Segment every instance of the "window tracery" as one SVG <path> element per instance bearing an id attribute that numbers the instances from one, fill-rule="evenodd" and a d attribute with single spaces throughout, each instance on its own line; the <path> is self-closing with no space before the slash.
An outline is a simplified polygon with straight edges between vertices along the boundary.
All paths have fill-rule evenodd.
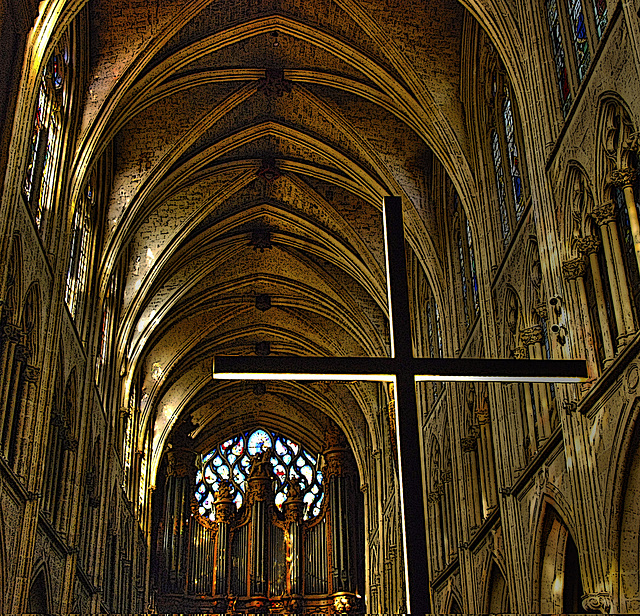
<path id="1" fill-rule="evenodd" d="M 266 453 L 270 472 L 274 478 L 275 505 L 281 510 L 290 490 L 290 482 L 296 482 L 302 491 L 304 507 L 304 520 L 319 516 L 324 496 L 323 475 L 320 469 L 320 456 L 312 453 L 285 436 L 259 428 L 235 436 L 216 446 L 211 452 L 201 457 L 199 469 L 196 476 L 196 498 L 200 515 L 213 521 L 215 517 L 214 496 L 224 481 L 229 481 L 232 489 L 233 501 L 237 509 L 243 505 L 248 486 L 247 482 L 256 454 Z"/>
<path id="2" fill-rule="evenodd" d="M 23 192 L 31 211 L 40 234 L 44 234 L 46 225 L 54 194 L 55 174 L 62 143 L 62 134 L 68 96 L 69 74 L 69 36 L 66 32 L 56 46 L 43 71 L 38 94 L 31 133 L 27 167 L 23 187 Z"/>
<path id="3" fill-rule="evenodd" d="M 76 204 L 71 235 L 71 249 L 67 271 L 65 294 L 65 301 L 71 314 L 76 319 L 79 315 L 86 291 L 89 255 L 91 239 L 91 213 L 93 209 L 95 198 L 95 172 L 89 180 L 83 193 Z"/>
<path id="4" fill-rule="evenodd" d="M 605 0 L 594 0 L 587 2 L 580 0 L 546 0 L 545 9 L 550 38 L 551 52 L 555 63 L 562 113 L 566 116 L 574 98 L 575 93 L 586 75 L 591 62 L 592 50 L 595 50 L 608 22 L 608 14 Z M 573 53 L 566 53 L 563 41 L 569 41 L 568 45 L 573 48 Z"/>
<path id="5" fill-rule="evenodd" d="M 490 181 L 493 185 L 497 206 L 495 210 L 499 221 L 497 225 L 500 231 L 503 248 L 508 247 L 529 202 L 528 185 L 526 174 L 526 166 L 520 145 L 521 139 L 518 109 L 513 94 L 505 69 L 494 48 L 488 43 L 490 52 L 486 60 L 488 77 L 486 84 L 485 103 L 487 107 L 486 125 L 487 145 L 492 163 L 492 169 L 487 171 Z"/>

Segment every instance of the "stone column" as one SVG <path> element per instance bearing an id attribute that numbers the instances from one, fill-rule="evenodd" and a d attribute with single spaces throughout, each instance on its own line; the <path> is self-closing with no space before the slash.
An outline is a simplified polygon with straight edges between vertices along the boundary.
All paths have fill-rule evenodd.
<path id="1" fill-rule="evenodd" d="M 533 388 L 536 401 L 536 407 L 538 418 L 539 435 L 542 440 L 546 440 L 551 434 L 551 426 L 549 410 L 549 402 L 547 389 L 545 384 L 536 383 Z M 538 325 L 526 329 L 521 332 L 521 342 L 528 347 L 529 357 L 533 359 L 543 359 L 542 349 L 543 339 L 543 335 L 542 328 Z"/>
<path id="2" fill-rule="evenodd" d="M 486 506 L 485 516 L 497 506 L 496 477 L 491 434 L 490 419 L 488 407 L 488 394 L 486 385 L 480 383 L 480 394 L 477 398 L 478 404 L 476 411 L 476 416 L 479 427 L 479 433 L 480 455 L 482 459 L 481 463 L 483 470 L 482 480 Z"/>
<path id="3" fill-rule="evenodd" d="M 3 325 L 1 333 L 1 339 L 2 345 L 0 353 L 0 439 L 3 437 L 8 405 L 9 393 L 13 372 L 14 354 L 17 346 L 20 341 L 21 331 L 18 327 L 10 324 Z"/>
<path id="4" fill-rule="evenodd" d="M 608 202 L 593 209 L 593 215 L 601 229 L 604 250 L 615 318 L 618 331 L 618 346 L 625 346 L 628 337 L 634 330 L 631 302 L 628 290 L 628 286 L 615 218 L 615 206 L 613 202 Z"/>
<path id="5" fill-rule="evenodd" d="M 576 302 L 576 307 L 582 331 L 585 335 L 580 335 L 580 331 L 575 332 L 573 339 L 578 351 L 579 356 L 584 356 L 587 360 L 589 379 L 598 377 L 598 366 L 593 347 L 588 341 L 595 339 L 595 332 L 592 326 L 584 281 L 586 270 L 586 263 L 583 257 L 573 259 L 563 262 L 562 267 L 564 277 L 570 288 L 570 295 Z M 607 351 L 605 347 L 605 357 Z"/>
<path id="6" fill-rule="evenodd" d="M 16 451 L 14 463 L 14 472 L 28 479 L 30 468 L 29 460 L 34 436 L 32 432 L 37 384 L 39 380 L 40 372 L 39 368 L 28 365 L 24 368 L 23 379 L 23 386 L 21 394 L 20 407 L 20 414 L 18 426 L 18 432 L 16 435 Z"/>
<path id="7" fill-rule="evenodd" d="M 534 407 L 534 401 L 532 397 L 532 391 L 531 384 L 525 383 L 521 385 L 525 400 L 525 411 L 528 435 L 529 442 L 528 451 L 529 456 L 533 456 L 537 450 L 536 430 L 533 411 Z M 523 346 L 519 346 L 514 349 L 514 359 L 528 359 L 529 355 L 527 348 Z M 524 447 L 524 442 L 522 444 Z"/>
<path id="8" fill-rule="evenodd" d="M 477 443 L 478 435 L 475 430 L 469 435 L 461 440 L 462 451 L 467 454 L 466 459 L 468 471 L 470 477 L 468 481 L 469 491 L 471 496 L 472 508 L 472 528 L 479 526 L 482 520 L 481 496 L 478 490 L 479 478 L 477 463 Z"/>
<path id="9" fill-rule="evenodd" d="M 453 493 L 452 482 L 452 474 L 451 470 L 447 470 L 442 475 L 442 484 L 444 489 L 443 493 L 444 503 L 444 509 L 446 517 L 446 521 L 448 542 L 448 549 L 445 554 L 445 561 L 449 563 L 456 554 L 457 544 L 456 533 L 455 529 Z"/>
<path id="10" fill-rule="evenodd" d="M 17 344 L 14 351 L 12 364 L 9 365 L 8 383 L 6 389 L 6 405 L 4 408 L 4 417 L 2 439 L 2 450 L 5 458 L 8 459 L 12 458 L 16 435 L 14 425 L 16 418 L 16 414 L 19 413 L 18 402 L 18 396 L 20 388 L 21 379 L 23 371 L 29 360 L 30 354 L 27 348 L 22 344 Z"/>
<path id="11" fill-rule="evenodd" d="M 634 183 L 636 179 L 636 173 L 635 169 L 627 167 L 619 170 L 614 170 L 611 175 L 612 182 L 623 190 L 632 236 L 634 247 L 634 252 L 637 265 L 640 271 L 640 226 L 633 188 Z"/>
<path id="12" fill-rule="evenodd" d="M 446 564 L 447 540 L 445 526 L 445 519 L 443 513 L 443 494 L 442 483 L 437 483 L 433 492 L 429 493 L 428 498 L 428 502 L 432 503 L 433 509 L 434 534 L 436 550 L 436 563 L 438 571 L 442 570 Z"/>
<path id="13" fill-rule="evenodd" d="M 65 432 L 62 445 L 64 453 L 64 460 L 62 473 L 61 500 L 58 530 L 62 533 L 66 533 L 67 529 L 72 501 L 72 494 L 75 483 L 75 463 L 78 446 L 78 441 L 72 434 L 71 428 L 67 426 Z"/>

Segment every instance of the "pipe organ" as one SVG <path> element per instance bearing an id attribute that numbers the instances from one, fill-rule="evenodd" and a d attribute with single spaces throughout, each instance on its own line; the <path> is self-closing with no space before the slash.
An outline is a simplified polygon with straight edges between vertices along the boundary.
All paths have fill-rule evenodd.
<path id="1" fill-rule="evenodd" d="M 336 437 L 321 456 L 314 456 L 288 439 L 261 429 L 228 441 L 194 464 L 193 455 L 183 450 L 183 463 L 176 463 L 177 451 L 169 451 L 161 520 L 157 530 L 157 604 L 159 612 L 240 613 L 360 613 L 365 607 L 360 595 L 364 585 L 361 495 L 355 465 L 344 441 Z M 258 431 L 263 441 L 251 447 L 251 439 Z"/>

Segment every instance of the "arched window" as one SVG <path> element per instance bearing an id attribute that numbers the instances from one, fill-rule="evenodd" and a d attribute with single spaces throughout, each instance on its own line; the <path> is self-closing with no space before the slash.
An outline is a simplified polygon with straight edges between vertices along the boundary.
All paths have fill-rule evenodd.
<path id="1" fill-rule="evenodd" d="M 512 92 L 505 70 L 496 55 L 494 62 L 495 67 L 491 74 L 489 97 L 489 112 L 487 120 L 489 124 L 489 144 L 491 155 L 502 241 L 505 247 L 509 245 L 515 230 L 522 217 L 528 203 L 527 183 L 525 181 L 525 169 L 520 142 L 519 118 Z"/>
<path id="2" fill-rule="evenodd" d="M 71 249 L 67 271 L 65 294 L 65 301 L 72 316 L 76 319 L 80 315 L 86 292 L 88 270 L 91 242 L 91 214 L 94 207 L 96 191 L 95 171 L 91 176 L 86 186 L 76 204 L 71 235 Z"/>
<path id="3" fill-rule="evenodd" d="M 562 111 L 566 116 L 577 90 L 588 71 L 593 53 L 606 27 L 608 20 L 606 0 L 546 0 L 545 9 L 550 38 L 550 46 L 555 64 Z"/>
<path id="4" fill-rule="evenodd" d="M 323 477 L 319 467 L 320 459 L 319 455 L 311 453 L 290 439 L 278 434 L 261 429 L 257 429 L 236 436 L 220 444 L 209 453 L 201 458 L 201 466 L 196 477 L 196 498 L 199 504 L 199 515 L 215 520 L 214 495 L 223 480 L 231 482 L 234 503 L 238 509 L 244 502 L 252 457 L 259 453 L 268 451 L 271 470 L 277 479 L 274 488 L 276 506 L 281 510 L 287 497 L 291 481 L 297 481 L 302 492 L 305 505 L 304 516 L 305 520 L 318 515 L 324 498 Z"/>
<path id="5" fill-rule="evenodd" d="M 31 133 L 27 167 L 23 187 L 23 193 L 41 236 L 44 236 L 55 190 L 55 181 L 66 117 L 69 94 L 69 70 L 70 66 L 69 47 L 69 36 L 67 31 L 56 46 L 43 71 L 35 109 Z"/>
<path id="6" fill-rule="evenodd" d="M 458 197 L 454 191 L 453 200 L 453 241 L 458 267 L 458 281 L 464 316 L 465 325 L 468 329 L 475 321 L 480 309 L 478 280 L 476 259 L 473 238 L 470 224 L 459 204 Z"/>

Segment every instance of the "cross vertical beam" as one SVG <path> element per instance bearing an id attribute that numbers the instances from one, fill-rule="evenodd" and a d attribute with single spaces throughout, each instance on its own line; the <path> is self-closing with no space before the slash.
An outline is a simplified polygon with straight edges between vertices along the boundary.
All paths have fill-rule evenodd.
<path id="1" fill-rule="evenodd" d="M 397 365 L 395 393 L 400 491 L 403 527 L 403 548 L 406 572 L 405 577 L 407 600 L 407 610 L 414 613 L 430 613 L 430 592 L 427 559 L 425 488 L 423 484 L 423 457 L 421 453 L 421 423 L 419 419 L 416 398 L 416 384 L 413 369 L 413 352 L 411 319 L 402 210 L 402 201 L 400 197 L 385 197 L 383 215 L 387 265 L 387 285 L 389 297 L 389 311 L 391 351 Z"/>

